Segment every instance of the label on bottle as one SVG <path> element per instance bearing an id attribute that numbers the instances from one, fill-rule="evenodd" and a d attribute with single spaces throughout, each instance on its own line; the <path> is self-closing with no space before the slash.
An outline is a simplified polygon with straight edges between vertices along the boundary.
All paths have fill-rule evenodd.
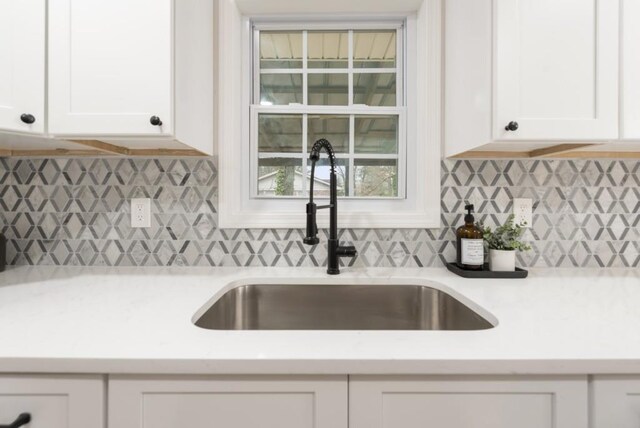
<path id="1" fill-rule="evenodd" d="M 461 263 L 466 265 L 479 266 L 484 265 L 484 246 L 483 239 L 461 239 Z"/>

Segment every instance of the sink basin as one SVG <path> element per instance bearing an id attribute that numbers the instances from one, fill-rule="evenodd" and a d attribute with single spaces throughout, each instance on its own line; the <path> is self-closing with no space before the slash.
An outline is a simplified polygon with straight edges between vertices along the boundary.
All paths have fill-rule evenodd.
<path id="1" fill-rule="evenodd" d="M 334 284 L 313 285 L 301 284 L 272 285 L 255 284 L 239 286 L 228 291 L 200 316 L 195 323 L 198 327 L 216 330 L 480 330 L 494 327 L 490 322 L 447 293 L 427 286 L 378 284 L 374 285 Z"/>

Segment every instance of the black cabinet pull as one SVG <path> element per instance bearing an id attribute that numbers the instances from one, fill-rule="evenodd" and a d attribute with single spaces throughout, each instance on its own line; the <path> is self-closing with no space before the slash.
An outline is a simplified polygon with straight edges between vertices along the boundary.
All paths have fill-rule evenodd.
<path id="1" fill-rule="evenodd" d="M 514 131 L 518 130 L 519 126 L 517 122 L 513 121 L 511 121 L 505 128 L 506 131 Z"/>
<path id="2" fill-rule="evenodd" d="M 27 424 L 31 421 L 31 415 L 28 413 L 21 413 L 14 422 L 8 425 L 0 425 L 0 428 L 19 428 Z"/>
<path id="3" fill-rule="evenodd" d="M 33 124 L 36 120 L 34 116 L 30 114 L 26 114 L 26 113 L 20 116 L 21 121 L 25 123 L 26 124 Z"/>
<path id="4" fill-rule="evenodd" d="M 152 116 L 150 119 L 150 123 L 154 126 L 162 126 L 163 123 L 162 123 L 161 119 L 157 116 Z"/>

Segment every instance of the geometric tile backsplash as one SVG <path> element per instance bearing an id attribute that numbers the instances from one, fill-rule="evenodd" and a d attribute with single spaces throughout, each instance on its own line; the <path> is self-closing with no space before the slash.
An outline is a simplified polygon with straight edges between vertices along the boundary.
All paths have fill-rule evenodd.
<path id="1" fill-rule="evenodd" d="M 222 230 L 217 228 L 217 168 L 212 158 L 140 159 L 89 158 L 52 159 L 0 158 L 0 228 L 8 239 L 7 262 L 16 265 L 196 266 L 317 266 L 326 263 L 326 249 L 303 246 L 303 218 L 299 229 Z M 480 219 L 491 225 L 504 220 L 512 210 L 511 199 L 518 197 L 532 198 L 534 202 L 533 226 L 525 235 L 533 250 L 518 256 L 520 265 L 534 267 L 640 267 L 640 162 L 633 160 L 496 160 L 451 161 L 442 161 L 441 189 L 442 225 L 440 229 L 341 229 L 341 240 L 356 246 L 360 255 L 351 262 L 355 266 L 441 266 L 444 260 L 453 260 L 455 256 L 454 230 L 462 223 L 464 201 L 474 202 Z M 136 197 L 152 198 L 153 226 L 147 230 L 130 228 L 129 200 Z"/>

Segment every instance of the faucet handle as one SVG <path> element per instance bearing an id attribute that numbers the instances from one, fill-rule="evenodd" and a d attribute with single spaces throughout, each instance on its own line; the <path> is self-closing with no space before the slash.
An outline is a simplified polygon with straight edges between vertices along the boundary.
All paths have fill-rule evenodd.
<path id="1" fill-rule="evenodd" d="M 339 246 L 337 250 L 337 253 L 339 257 L 354 257 L 358 255 L 356 248 L 353 246 Z"/>

